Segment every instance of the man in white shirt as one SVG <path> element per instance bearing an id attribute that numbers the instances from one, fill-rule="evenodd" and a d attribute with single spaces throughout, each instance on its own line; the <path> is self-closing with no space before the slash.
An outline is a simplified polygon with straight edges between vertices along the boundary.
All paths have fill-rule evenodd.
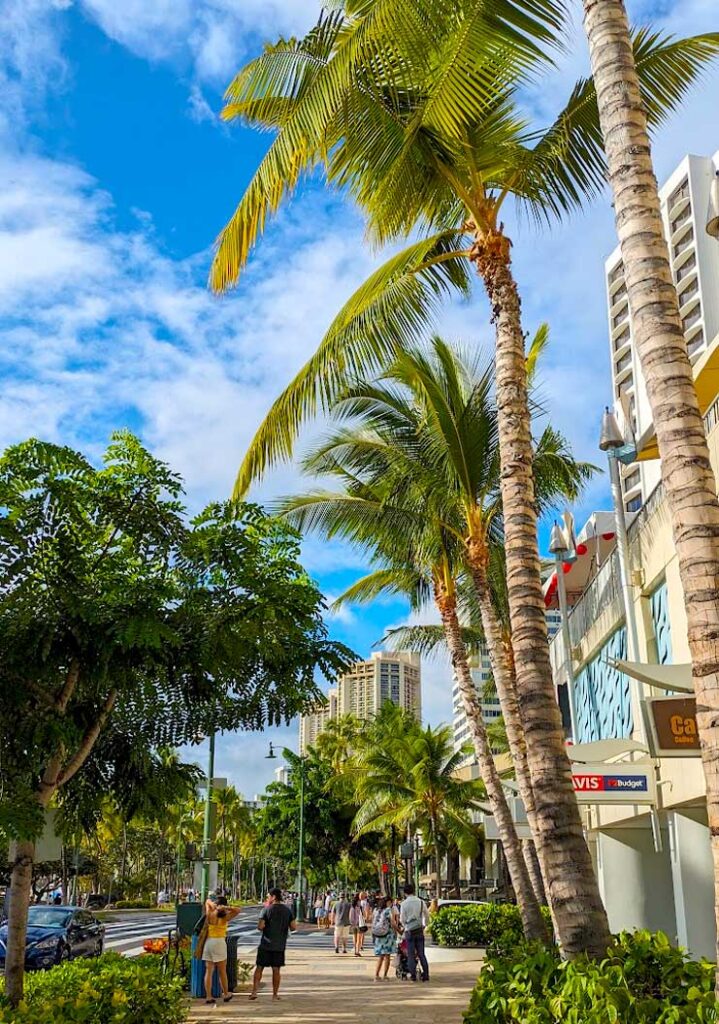
<path id="1" fill-rule="evenodd" d="M 400 922 L 403 927 L 408 946 L 408 967 L 411 980 L 416 983 L 416 969 L 418 960 L 422 969 L 422 982 L 429 981 L 429 969 L 425 951 L 425 940 L 424 929 L 427 923 L 428 915 L 427 907 L 423 900 L 416 896 L 414 885 L 409 883 L 404 886 L 405 897 L 400 907 Z"/>

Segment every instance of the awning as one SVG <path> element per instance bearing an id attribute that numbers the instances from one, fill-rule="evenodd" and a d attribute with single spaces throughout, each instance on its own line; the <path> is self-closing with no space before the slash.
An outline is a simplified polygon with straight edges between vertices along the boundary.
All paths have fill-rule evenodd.
<path id="1" fill-rule="evenodd" d="M 719 394 L 719 333 L 693 365 L 693 372 L 697 397 L 701 414 L 705 415 Z M 637 461 L 651 461 L 659 458 L 658 444 L 653 424 L 637 439 Z"/>
<path id="2" fill-rule="evenodd" d="M 691 664 L 649 664 L 610 659 L 610 663 L 621 672 L 648 685 L 653 686 L 669 691 L 677 691 L 689 693 L 694 693 Z"/>
<path id="3" fill-rule="evenodd" d="M 620 757 L 629 753 L 648 753 L 648 747 L 630 738 L 617 739 L 613 738 L 584 743 L 567 745 L 567 754 L 572 762 L 587 763 L 603 763 Z"/>
<path id="4" fill-rule="evenodd" d="M 589 581 L 611 552 L 615 543 L 615 518 L 613 512 L 597 511 L 590 516 L 577 538 L 575 562 L 563 562 L 563 569 L 568 602 L 570 606 L 583 594 Z M 547 580 L 544 586 L 544 600 L 547 607 L 558 607 L 558 585 L 556 569 Z"/>

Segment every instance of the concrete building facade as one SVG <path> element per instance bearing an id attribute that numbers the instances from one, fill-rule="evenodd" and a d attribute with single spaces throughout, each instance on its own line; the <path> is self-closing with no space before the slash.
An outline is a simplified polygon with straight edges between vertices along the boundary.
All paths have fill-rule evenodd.
<path id="1" fill-rule="evenodd" d="M 719 151 L 712 157 L 687 155 L 660 190 L 661 208 L 674 279 L 678 290 L 682 320 L 690 357 L 697 371 L 701 370 L 705 356 L 719 330 L 719 245 L 705 230 L 711 185 L 719 168 Z M 610 361 L 614 402 L 625 402 L 638 440 L 651 435 L 652 419 L 645 385 L 633 339 L 621 253 L 618 246 L 606 261 L 605 270 L 609 323 Z M 637 512 L 660 481 L 658 461 L 640 461 L 622 467 L 622 484 L 626 511 Z M 708 396 L 704 396 L 704 412 L 708 407 Z"/>
<path id="2" fill-rule="evenodd" d="M 300 752 L 305 753 L 327 726 L 328 722 L 350 713 L 364 721 L 374 716 L 387 700 L 421 719 L 421 659 L 419 654 L 408 652 L 373 652 L 369 659 L 355 663 L 350 670 L 340 677 L 336 688 L 329 691 L 327 703 L 316 707 L 313 711 L 300 719 Z"/>
<path id="3" fill-rule="evenodd" d="M 623 469 L 623 504 L 629 516 L 628 602 L 637 626 L 638 651 L 634 662 L 627 661 L 627 626 L 619 561 L 607 513 L 594 513 L 593 520 L 603 523 L 564 575 L 569 584 L 576 572 L 583 581 L 568 613 L 569 653 L 560 631 L 549 646 L 556 683 L 566 682 L 566 664 L 572 664 L 578 744 L 569 748 L 576 780 L 606 771 L 628 778 L 632 772 L 645 772 L 649 796 L 644 803 L 618 802 L 613 797 L 580 796 L 587 834 L 612 931 L 636 928 L 661 929 L 696 956 L 715 957 L 713 873 L 702 766 L 696 738 L 685 604 L 646 392 L 634 348 L 618 250 L 606 261 L 614 399 L 624 399 L 635 428 L 639 460 Z M 686 157 L 662 189 L 663 213 L 684 326 L 715 475 L 719 477 L 719 241 L 705 233 L 710 183 L 719 167 L 718 153 L 712 158 Z M 655 712 L 659 698 L 679 729 L 674 750 L 661 738 Z M 552 602 L 552 587 L 547 588 L 545 600 Z"/>

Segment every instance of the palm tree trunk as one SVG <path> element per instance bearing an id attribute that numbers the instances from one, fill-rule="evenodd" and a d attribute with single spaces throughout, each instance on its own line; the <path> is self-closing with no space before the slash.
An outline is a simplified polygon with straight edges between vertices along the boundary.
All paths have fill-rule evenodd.
<path id="1" fill-rule="evenodd" d="M 492 673 L 503 716 L 511 756 L 514 765 L 519 792 L 525 808 L 530 829 L 534 836 L 536 828 L 534 795 L 528 765 L 526 744 L 520 720 L 513 661 L 493 601 L 487 578 L 486 555 L 486 546 L 470 540 L 468 544 L 468 561 L 479 606 L 483 632 L 488 651 Z M 525 858 L 536 897 L 541 904 L 546 902 L 546 884 L 543 871 L 538 873 L 541 861 L 535 847 L 535 857 Z"/>
<path id="2" fill-rule="evenodd" d="M 719 503 L 680 315 L 663 227 L 646 121 L 624 5 L 620 0 L 584 0 L 584 23 L 588 41 L 626 281 L 633 334 L 646 386 L 660 453 L 662 478 L 670 514 L 685 602 L 705 779 L 708 819 L 714 865 L 716 918 L 719 926 L 719 678 L 717 648 L 719 637 L 719 597 L 716 584 L 719 573 Z"/>
<path id="3" fill-rule="evenodd" d="M 496 326 L 496 385 L 508 593 L 518 701 L 535 803 L 535 839 L 548 882 L 548 892 L 563 953 L 569 958 L 584 952 L 601 958 L 610 944 L 609 927 L 592 864 L 573 787 L 560 713 L 554 694 L 541 581 L 532 467 L 533 453 L 525 357 L 518 291 L 510 267 L 510 242 L 500 229 L 477 233 L 471 255 L 485 284 Z"/>
<path id="4" fill-rule="evenodd" d="M 547 938 L 539 903 L 532 886 L 504 790 L 492 756 L 473 680 L 457 614 L 456 597 L 446 592 L 442 593 L 437 586 L 436 601 L 440 612 L 454 672 L 460 688 L 464 709 L 472 735 L 477 760 L 507 860 L 526 937 L 531 940 Z"/>

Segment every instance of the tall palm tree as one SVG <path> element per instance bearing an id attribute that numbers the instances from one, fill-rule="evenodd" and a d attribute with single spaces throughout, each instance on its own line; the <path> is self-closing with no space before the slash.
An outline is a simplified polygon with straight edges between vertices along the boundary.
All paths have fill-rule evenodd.
<path id="1" fill-rule="evenodd" d="M 336 408 L 342 417 L 361 417 L 360 426 L 338 431 L 304 462 L 309 471 L 335 473 L 346 483 L 358 472 L 363 475 L 359 490 L 334 500 L 323 491 L 288 503 L 298 526 L 319 526 L 327 531 L 371 531 L 376 522 L 385 541 L 390 510 L 383 489 L 390 495 L 391 514 L 411 508 L 417 537 L 434 515 L 438 522 L 436 533 L 454 535 L 468 566 L 505 721 L 519 787 L 536 840 L 543 878 L 534 878 L 534 891 L 547 891 L 553 907 L 560 891 L 563 911 L 576 918 L 578 911 L 568 899 L 570 867 L 586 848 L 580 824 L 557 807 L 553 813 L 554 832 L 542 832 L 537 821 L 535 794 L 529 771 L 527 746 L 518 711 L 512 641 L 506 612 L 499 474 L 497 415 L 492 401 L 493 369 L 464 364 L 441 339 L 433 339 L 431 355 L 416 349 L 400 354 L 380 385 L 357 385 Z M 562 438 L 549 427 L 536 444 L 535 466 L 539 510 L 560 496 L 574 498 L 593 468 L 573 461 Z M 439 560 L 433 574 L 434 595 L 455 669 L 464 662 L 469 688 L 471 684 L 465 649 L 461 653 L 455 577 Z M 378 489 L 379 515 L 369 508 L 369 472 L 372 486 Z M 372 592 L 363 581 L 344 596 L 365 597 Z M 374 574 L 379 585 L 398 587 L 395 578 Z M 407 523 L 389 521 L 405 537 L 408 532 Z M 475 695 L 475 706 L 467 716 L 482 719 Z M 534 857 L 529 862 L 530 873 L 536 873 Z M 481 744 L 489 750 L 485 734 Z"/>
<path id="2" fill-rule="evenodd" d="M 347 188 L 366 213 L 371 234 L 379 241 L 406 236 L 417 229 L 429 234 L 376 272 L 338 316 L 320 349 L 273 408 L 257 436 L 238 477 L 238 494 L 274 459 L 290 454 L 300 421 L 320 403 L 330 401 L 349 372 L 366 371 L 417 334 L 444 291 L 468 289 L 472 265 L 484 283 L 496 328 L 497 393 L 510 613 L 513 631 L 518 703 L 528 744 L 528 763 L 535 789 L 538 830 L 549 839 L 559 809 L 560 829 L 575 834 L 581 827 L 552 682 L 540 579 L 529 410 L 519 294 L 511 269 L 511 245 L 499 216 L 509 196 L 540 218 L 565 215 L 602 187 L 604 168 L 593 83 L 580 82 L 554 123 L 542 131 L 530 126 L 517 109 L 517 88 L 551 65 L 553 48 L 564 32 L 564 3 L 547 0 L 363 0 L 351 0 L 343 13 L 322 19 L 303 41 L 281 42 L 242 70 L 230 87 L 225 115 L 277 130 L 276 137 L 220 241 L 211 280 L 217 290 L 234 282 L 267 218 L 296 185 L 302 172 L 323 163 L 330 182 Z M 646 101 L 655 123 L 678 103 L 687 85 L 718 46 L 719 36 L 679 42 L 637 32 L 634 43 Z M 583 914 L 566 913 L 559 938 L 568 956 L 583 950 L 602 955 L 610 935 L 587 849 L 565 862 Z"/>
<path id="3" fill-rule="evenodd" d="M 599 117 L 606 153 L 634 337 L 647 389 L 660 454 L 662 477 L 670 513 L 685 602 L 705 778 L 709 829 L 715 866 L 715 914 L 719 929 L 719 672 L 717 654 L 719 631 L 719 596 L 716 585 L 719 574 L 719 501 L 680 313 L 662 221 L 658 188 L 652 162 L 647 113 L 642 100 L 623 0 L 584 0 L 585 26 L 599 102 Z"/>
<path id="4" fill-rule="evenodd" d="M 220 820 L 220 827 L 222 838 L 222 880 L 223 888 L 226 892 L 228 881 L 228 835 L 235 822 L 238 810 L 241 806 L 239 794 L 234 786 L 229 785 L 214 792 L 213 798 Z"/>
<path id="5" fill-rule="evenodd" d="M 393 825 L 402 835 L 408 828 L 421 831 L 427 839 L 436 863 L 436 896 L 441 896 L 441 868 L 446 840 L 465 853 L 475 853 L 478 843 L 477 831 L 472 822 L 472 811 L 480 809 L 485 795 L 479 780 L 463 780 L 456 775 L 467 752 L 453 749 L 451 730 L 448 726 L 424 727 L 391 704 L 386 704 L 363 735 L 359 749 L 353 758 L 350 770 L 355 781 L 355 792 L 360 805 L 354 820 L 354 831 L 359 835 L 369 831 L 390 829 Z"/>

